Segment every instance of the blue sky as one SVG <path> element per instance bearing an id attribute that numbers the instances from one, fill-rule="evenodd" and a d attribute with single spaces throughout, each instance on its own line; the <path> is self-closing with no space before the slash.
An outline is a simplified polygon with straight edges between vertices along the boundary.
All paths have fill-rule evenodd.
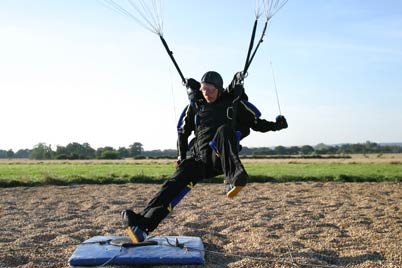
<path id="1" fill-rule="evenodd" d="M 64 146 L 71 142 L 88 143 L 95 148 L 106 146 L 126 147 L 135 142 L 141 142 L 146 150 L 176 148 L 176 122 L 187 101 L 185 89 L 158 37 L 131 20 L 107 8 L 97 0 L 40 0 L 1 0 L 0 5 L 0 111 L 2 126 L 0 133 L 0 149 L 18 149 L 31 148 L 39 142 Z M 245 84 L 250 101 L 258 107 L 266 119 L 273 120 L 279 114 L 270 62 L 274 69 L 282 114 L 288 119 L 289 129 L 274 133 L 252 133 L 242 144 L 249 147 L 282 145 L 286 146 L 324 143 L 329 144 L 366 142 L 402 142 L 402 26 L 402 1 L 312 0 L 308 1 L 290 0 L 285 7 L 274 16 L 265 39 L 250 69 Z M 243 68 L 254 18 L 255 1 L 209 1 L 162 0 L 164 29 L 163 33 L 185 76 L 199 79 L 207 70 L 216 70 L 222 74 L 226 85 L 235 73 Z"/>

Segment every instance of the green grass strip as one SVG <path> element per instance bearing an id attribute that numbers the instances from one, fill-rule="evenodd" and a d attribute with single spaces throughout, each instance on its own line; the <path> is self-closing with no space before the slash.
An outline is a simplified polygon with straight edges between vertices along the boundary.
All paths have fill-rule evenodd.
<path id="1" fill-rule="evenodd" d="M 276 181 L 280 182 L 295 181 L 343 181 L 347 182 L 382 181 L 402 181 L 402 164 L 378 163 L 299 163 L 280 163 L 282 164 L 272 163 L 267 164 L 249 164 L 245 165 L 246 168 L 251 177 L 253 177 L 255 181 Z"/>
<path id="2" fill-rule="evenodd" d="M 90 184 L 125 183 L 133 182 L 150 183 L 161 183 L 172 175 L 175 169 L 171 163 L 164 164 L 160 163 L 82 163 L 72 161 L 63 163 L 56 162 L 30 163 L 0 163 L 0 187 L 29 186 L 52 184 L 53 185 L 64 185 L 85 183 Z M 250 182 L 265 182 L 272 181 L 277 182 L 300 181 L 344 181 L 353 182 L 376 181 L 402 181 L 402 164 L 381 163 L 272 163 L 248 163 L 244 165 L 250 177 Z M 217 178 L 204 181 L 208 182 L 222 182 L 222 175 Z"/>

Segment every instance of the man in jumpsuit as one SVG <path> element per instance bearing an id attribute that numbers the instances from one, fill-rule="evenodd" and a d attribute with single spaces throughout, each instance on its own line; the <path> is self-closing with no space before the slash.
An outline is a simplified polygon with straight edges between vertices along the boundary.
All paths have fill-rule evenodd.
<path id="1" fill-rule="evenodd" d="M 178 122 L 178 139 L 179 163 L 174 174 L 167 180 L 141 213 L 137 214 L 131 210 L 124 210 L 122 214 L 123 222 L 131 239 L 135 243 L 144 241 L 149 233 L 156 229 L 160 222 L 171 212 L 173 208 L 195 184 L 205 178 L 211 178 L 223 174 L 225 179 L 227 196 L 232 199 L 247 183 L 248 175 L 239 158 L 239 140 L 248 135 L 251 129 L 262 132 L 275 131 L 288 127 L 285 117 L 278 116 L 275 123 L 258 118 L 261 114 L 252 104 L 242 99 L 234 106 L 235 95 L 224 90 L 222 77 L 217 72 L 209 71 L 203 75 L 200 83 L 190 78 L 188 82 L 190 103 L 184 110 Z M 188 138 L 193 131 L 195 138 L 188 144 Z M 187 150 L 191 150 L 191 157 L 186 158 Z"/>

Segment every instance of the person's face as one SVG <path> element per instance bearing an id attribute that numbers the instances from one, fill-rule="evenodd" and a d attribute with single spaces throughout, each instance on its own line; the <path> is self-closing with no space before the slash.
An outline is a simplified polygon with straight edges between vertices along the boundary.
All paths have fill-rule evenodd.
<path id="1" fill-rule="evenodd" d="M 219 93 L 218 89 L 212 84 L 211 84 L 203 82 L 202 81 L 200 90 L 201 90 L 203 95 L 205 99 L 208 103 L 212 103 L 216 101 L 218 97 Z"/>

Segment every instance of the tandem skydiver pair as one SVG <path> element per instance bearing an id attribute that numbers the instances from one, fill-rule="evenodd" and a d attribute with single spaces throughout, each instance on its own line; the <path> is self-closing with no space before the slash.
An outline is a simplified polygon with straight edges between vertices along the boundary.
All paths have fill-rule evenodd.
<path id="1" fill-rule="evenodd" d="M 224 89 L 222 76 L 214 71 L 208 71 L 201 77 L 201 83 L 191 78 L 187 80 L 188 94 L 190 102 L 182 112 L 177 126 L 178 136 L 177 146 L 178 150 L 178 166 L 170 179 L 166 180 L 160 189 L 149 202 L 142 212 L 137 214 L 131 210 L 124 210 L 122 214 L 123 222 L 133 243 L 137 243 L 145 240 L 148 234 L 155 230 L 159 224 L 173 209 L 188 192 L 200 181 L 207 178 L 212 178 L 219 175 L 224 175 L 226 195 L 230 198 L 235 197 L 247 183 L 248 175 L 239 157 L 240 141 L 250 134 L 250 129 L 260 132 L 277 131 L 288 127 L 285 117 L 279 114 L 274 123 L 260 118 L 261 114 L 255 106 L 248 102 L 242 83 L 232 83 L 228 88 Z M 188 143 L 188 138 L 194 132 L 194 138 Z"/>

